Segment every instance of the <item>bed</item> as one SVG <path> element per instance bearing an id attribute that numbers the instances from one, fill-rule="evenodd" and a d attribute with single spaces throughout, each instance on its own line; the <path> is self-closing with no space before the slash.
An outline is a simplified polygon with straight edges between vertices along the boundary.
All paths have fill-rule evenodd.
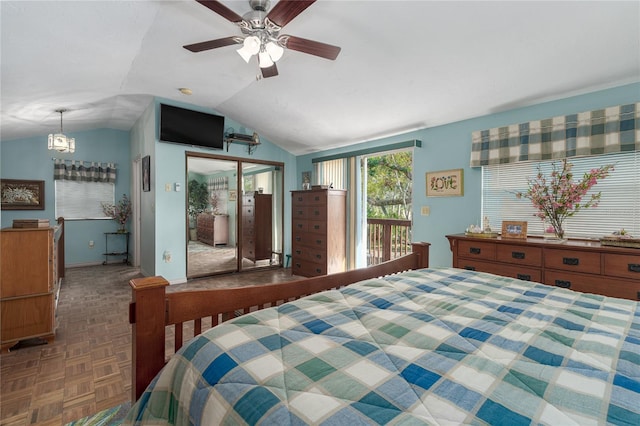
<path id="1" fill-rule="evenodd" d="M 640 424 L 640 306 L 638 302 L 589 294 L 484 273 L 451 268 L 420 268 L 414 257 L 413 266 L 395 274 L 382 273 L 347 286 L 312 294 L 300 299 L 237 316 L 198 335 L 176 352 L 144 391 L 129 414 L 124 424 L 552 424 Z"/>

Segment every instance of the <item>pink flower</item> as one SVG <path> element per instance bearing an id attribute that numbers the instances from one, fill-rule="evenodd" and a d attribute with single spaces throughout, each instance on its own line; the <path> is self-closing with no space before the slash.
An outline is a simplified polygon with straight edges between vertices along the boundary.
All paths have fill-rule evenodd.
<path id="1" fill-rule="evenodd" d="M 554 162 L 548 183 L 538 166 L 538 172 L 535 178 L 528 179 L 528 189 L 525 193 L 519 192 L 515 194 L 518 199 L 523 197 L 529 199 L 538 212 L 534 215 L 550 223 L 551 232 L 563 234 L 562 225 L 565 219 L 572 216 L 581 209 L 597 206 L 601 196 L 600 192 L 593 194 L 583 203 L 582 201 L 586 194 L 598 181 L 607 177 L 614 169 L 614 165 L 606 165 L 596 169 L 592 169 L 584 174 L 583 178 L 577 183 L 573 181 L 571 170 L 574 165 L 563 158 L 561 171 Z"/>

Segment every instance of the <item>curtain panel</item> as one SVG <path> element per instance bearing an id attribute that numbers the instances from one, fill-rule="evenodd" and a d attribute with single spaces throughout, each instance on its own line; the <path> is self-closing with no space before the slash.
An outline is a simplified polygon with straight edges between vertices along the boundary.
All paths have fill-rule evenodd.
<path id="1" fill-rule="evenodd" d="M 54 159 L 54 180 L 67 180 L 83 182 L 89 182 L 116 183 L 116 165 L 113 163 L 102 163 L 74 160 Z M 85 163 L 90 165 L 85 165 Z"/>
<path id="2" fill-rule="evenodd" d="M 640 103 L 634 103 L 574 114 L 484 130 L 474 131 L 472 135 L 471 167 L 528 161 L 535 161 L 559 159 L 570 157 L 596 155 L 620 152 L 640 151 Z"/>

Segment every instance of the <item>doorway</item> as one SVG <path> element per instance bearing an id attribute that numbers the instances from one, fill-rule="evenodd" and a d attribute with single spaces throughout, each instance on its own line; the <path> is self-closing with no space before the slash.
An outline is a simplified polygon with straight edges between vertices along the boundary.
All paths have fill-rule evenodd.
<path id="1" fill-rule="evenodd" d="M 264 267 L 282 266 L 283 208 L 283 167 L 281 163 L 246 161 L 242 159 L 187 152 L 186 160 L 187 168 L 187 279 Z M 255 219 L 247 220 L 247 214 L 253 214 Z M 254 205 L 259 202 L 258 211 Z"/>

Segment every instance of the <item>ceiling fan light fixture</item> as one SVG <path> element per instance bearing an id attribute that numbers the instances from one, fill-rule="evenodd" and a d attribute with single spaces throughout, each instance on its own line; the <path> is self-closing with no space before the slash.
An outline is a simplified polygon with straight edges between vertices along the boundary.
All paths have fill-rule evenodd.
<path id="1" fill-rule="evenodd" d="M 63 112 L 68 111 L 65 109 L 59 109 L 55 111 L 60 113 L 60 133 L 52 134 L 48 134 L 48 150 L 55 150 L 62 153 L 75 153 L 75 138 L 68 137 L 63 134 L 62 117 Z"/>
<path id="2" fill-rule="evenodd" d="M 261 47 L 261 43 L 259 38 L 255 36 L 249 36 L 244 39 L 243 46 L 239 49 L 237 49 L 238 54 L 248 63 L 253 55 L 258 54 Z"/>
<path id="3" fill-rule="evenodd" d="M 266 44 L 265 49 L 268 53 L 270 57 L 273 62 L 276 62 L 282 58 L 284 52 L 284 48 L 283 48 L 274 42 L 270 41 Z"/>
<path id="4" fill-rule="evenodd" d="M 262 50 L 258 55 L 260 68 L 268 68 L 274 65 L 274 61 L 271 58 L 269 54 L 266 50 Z"/>

